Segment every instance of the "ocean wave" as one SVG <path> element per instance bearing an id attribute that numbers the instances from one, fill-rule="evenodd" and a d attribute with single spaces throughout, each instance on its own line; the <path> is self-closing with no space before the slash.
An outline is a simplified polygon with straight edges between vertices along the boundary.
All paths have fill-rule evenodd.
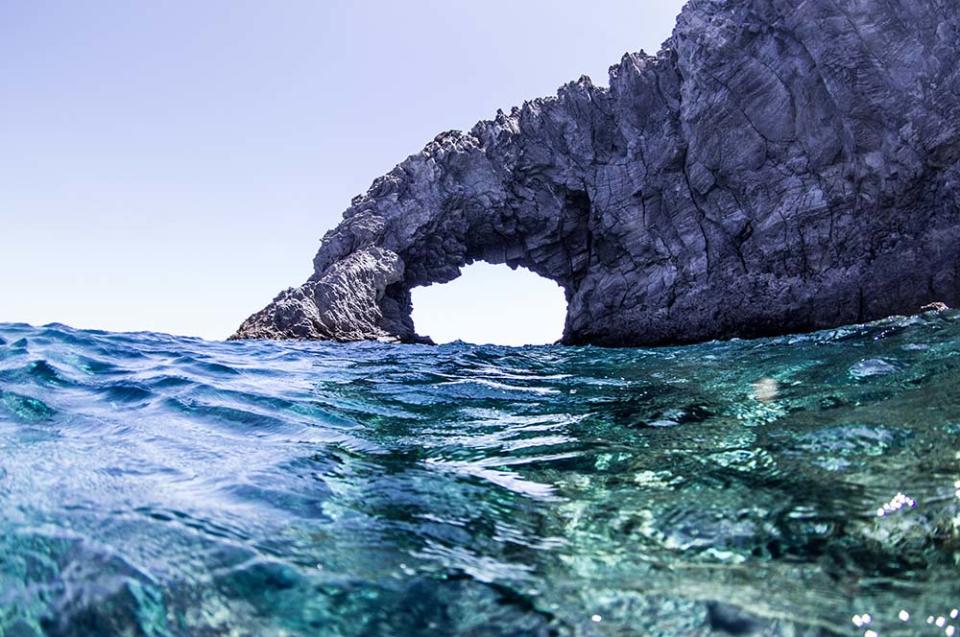
<path id="1" fill-rule="evenodd" d="M 899 615 L 948 617 L 960 594 L 954 582 L 959 535 L 960 315 L 950 311 L 780 338 L 651 349 L 344 344 L 279 342 L 215 342 L 150 333 L 118 334 L 54 326 L 0 325 L 0 635 L 268 635 L 467 634 L 591 634 L 711 632 L 711 612 L 737 613 L 771 635 L 820 630 L 845 633 L 854 614 L 871 613 L 874 630 L 907 630 Z"/>

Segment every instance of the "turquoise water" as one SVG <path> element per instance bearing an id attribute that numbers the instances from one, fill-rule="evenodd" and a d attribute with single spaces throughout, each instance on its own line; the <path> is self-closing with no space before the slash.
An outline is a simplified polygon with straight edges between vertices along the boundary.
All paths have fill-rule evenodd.
<path id="1" fill-rule="evenodd" d="M 124 334 L 0 323 L 0 635 L 250 635 L 870 635 L 950 635 L 960 593 L 960 313 L 890 320 L 803 336 L 646 350 L 241 342 L 219 343 L 148 333 Z"/>

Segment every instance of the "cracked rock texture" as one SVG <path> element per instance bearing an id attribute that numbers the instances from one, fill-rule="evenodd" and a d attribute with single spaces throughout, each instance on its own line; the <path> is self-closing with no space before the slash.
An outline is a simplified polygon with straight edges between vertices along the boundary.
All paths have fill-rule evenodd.
<path id="1" fill-rule="evenodd" d="M 960 302 L 960 136 L 960 4 L 955 0 L 692 0 L 682 11 L 673 34 L 657 55 L 629 54 L 610 70 L 610 88 L 596 87 L 585 77 L 560 88 L 556 97 L 534 100 L 463 132 L 444 132 L 353 200 L 340 225 L 324 236 L 308 282 L 287 290 L 243 323 L 234 338 L 375 339 L 418 340 L 411 317 L 411 288 L 455 279 L 463 266 L 477 260 L 525 267 L 561 285 L 569 302 L 563 342 L 621 346 L 689 342 L 733 336 L 749 337 L 815 329 L 913 311 L 932 301 Z"/>

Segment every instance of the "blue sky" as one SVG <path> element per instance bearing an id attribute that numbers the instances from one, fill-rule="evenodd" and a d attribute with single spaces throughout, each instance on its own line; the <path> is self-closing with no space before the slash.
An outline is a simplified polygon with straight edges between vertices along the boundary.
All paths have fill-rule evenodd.
<path id="1" fill-rule="evenodd" d="M 443 129 L 462 129 L 531 97 L 553 94 L 558 86 L 584 73 L 606 85 L 606 70 L 626 51 L 655 51 L 670 32 L 681 1 L 411 0 L 404 2 L 177 0 L 166 2 L 3 0 L 0 13 L 0 321 L 53 322 L 115 330 L 152 330 L 222 339 L 283 288 L 306 280 L 320 235 L 336 223 L 352 197 Z M 452 284 L 414 291 L 418 326 L 439 324 L 441 341 L 458 336 L 475 341 L 516 342 L 516 333 L 562 323 L 562 294 L 554 284 L 499 268 L 476 266 Z M 497 327 L 477 314 L 486 306 L 494 317 L 509 306 L 517 321 Z M 468 301 L 479 293 L 490 297 L 483 307 Z"/>

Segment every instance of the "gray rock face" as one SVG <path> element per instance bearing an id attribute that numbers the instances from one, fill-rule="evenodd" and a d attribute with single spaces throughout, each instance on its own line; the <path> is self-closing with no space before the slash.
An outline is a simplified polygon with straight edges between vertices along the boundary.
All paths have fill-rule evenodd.
<path id="1" fill-rule="evenodd" d="M 525 267 L 561 285 L 569 302 L 563 342 L 622 346 L 686 342 L 733 336 L 748 337 L 814 329 L 912 311 L 935 300 L 960 303 L 960 35 L 960 7 L 955 0 L 691 0 L 680 15 L 674 33 L 657 55 L 629 54 L 610 70 L 610 89 L 595 86 L 586 77 L 560 88 L 556 97 L 534 100 L 463 132 L 444 132 L 353 200 L 340 225 L 325 235 L 307 283 L 285 291 L 241 326 L 234 338 L 417 339 L 411 316 L 411 288 L 454 280 L 465 265 L 477 260 Z"/>

